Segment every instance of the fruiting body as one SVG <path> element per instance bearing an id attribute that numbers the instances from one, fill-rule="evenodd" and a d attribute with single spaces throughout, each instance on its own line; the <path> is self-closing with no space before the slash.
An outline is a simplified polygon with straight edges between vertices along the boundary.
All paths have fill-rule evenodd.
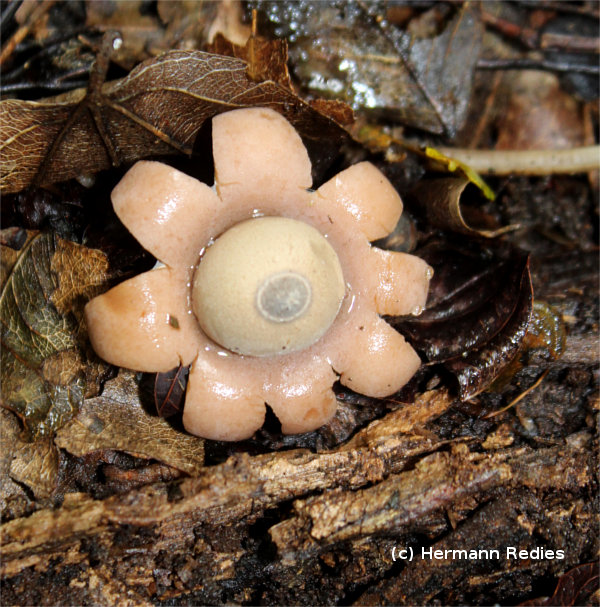
<path id="1" fill-rule="evenodd" d="M 373 396 L 389 396 L 406 383 L 421 363 L 411 346 L 378 315 L 406 315 L 424 306 L 431 270 L 419 257 L 372 248 L 368 242 L 385 236 L 394 228 L 403 209 L 399 196 L 382 174 L 368 162 L 352 166 L 312 192 L 309 157 L 297 133 L 281 115 L 261 107 L 223 113 L 212 120 L 216 191 L 171 168 L 156 162 L 138 162 L 112 192 L 116 213 L 143 245 L 166 265 L 131 279 L 89 302 L 86 309 L 90 338 L 98 354 L 112 363 L 144 371 L 167 371 L 180 363 L 191 366 L 183 419 L 187 431 L 211 439 L 238 440 L 249 437 L 263 424 L 267 402 L 281 422 L 283 433 L 305 432 L 323 425 L 334 415 L 337 403 L 331 387 L 336 379 L 356 391 Z"/>
<path id="2" fill-rule="evenodd" d="M 204 332 L 217 343 L 238 354 L 257 356 L 269 356 L 297 351 L 312 345 L 330 326 L 338 313 L 345 291 L 344 279 L 337 254 L 321 233 L 304 222 L 283 217 L 265 217 L 247 220 L 236 225 L 223 234 L 206 251 L 195 273 L 192 295 L 193 309 Z"/>

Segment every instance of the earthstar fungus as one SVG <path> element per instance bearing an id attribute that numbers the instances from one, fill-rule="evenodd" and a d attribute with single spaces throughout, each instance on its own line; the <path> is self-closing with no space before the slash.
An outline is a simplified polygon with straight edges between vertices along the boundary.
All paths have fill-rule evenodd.
<path id="1" fill-rule="evenodd" d="M 402 202 L 393 187 L 373 165 L 364 161 L 345 170 L 313 192 L 309 156 L 297 132 L 279 113 L 261 107 L 226 112 L 213 118 L 215 189 L 159 162 L 142 161 L 133 166 L 111 193 L 115 211 L 127 228 L 162 264 L 117 286 L 87 303 L 86 316 L 91 343 L 101 357 L 116 365 L 146 372 L 162 372 L 191 363 L 183 421 L 188 432 L 214 440 L 241 440 L 249 437 L 264 423 L 267 402 L 279 419 L 285 434 L 315 430 L 334 415 L 337 402 L 331 385 L 337 380 L 355 391 L 377 398 L 393 394 L 409 380 L 421 364 L 412 347 L 378 315 L 416 314 L 424 307 L 432 271 L 424 261 L 409 254 L 384 251 L 369 244 L 392 231 L 402 212 Z"/>

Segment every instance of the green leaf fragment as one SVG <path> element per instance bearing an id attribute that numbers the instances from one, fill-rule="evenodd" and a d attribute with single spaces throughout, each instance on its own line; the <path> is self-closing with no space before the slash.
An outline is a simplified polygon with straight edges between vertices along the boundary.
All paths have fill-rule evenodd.
<path id="1" fill-rule="evenodd" d="M 48 234 L 32 237 L 18 253 L 9 272 L 4 264 L 4 282 L 0 296 L 1 341 L 3 353 L 0 368 L 0 394 L 2 405 L 18 413 L 31 436 L 44 436 L 52 434 L 76 413 L 86 394 L 87 375 L 85 347 L 80 341 L 81 309 L 59 310 L 52 298 L 68 290 L 84 297 L 106 279 L 106 262 L 98 251 L 93 251 Z M 71 275 L 71 266 L 79 274 L 87 268 L 88 278 L 81 289 Z M 14 252 L 3 248 L 2 254 L 9 258 Z M 59 265 L 57 259 L 64 260 Z"/>

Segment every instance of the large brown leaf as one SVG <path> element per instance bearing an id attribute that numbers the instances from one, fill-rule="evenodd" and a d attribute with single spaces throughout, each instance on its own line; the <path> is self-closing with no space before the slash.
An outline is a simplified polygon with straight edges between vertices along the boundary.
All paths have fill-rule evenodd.
<path id="1" fill-rule="evenodd" d="M 2 246 L 2 290 L 0 296 L 1 341 L 3 352 L 0 371 L 0 394 L 2 405 L 18 413 L 27 429 L 34 435 L 49 435 L 76 413 L 85 396 L 90 396 L 96 391 L 99 378 L 105 366 L 93 356 L 89 361 L 83 325 L 83 305 L 107 281 L 107 259 L 101 252 L 84 247 L 48 234 L 29 234 L 19 250 Z"/>
<path id="2" fill-rule="evenodd" d="M 292 37 L 298 40 L 292 43 L 290 50 L 296 74 L 310 90 L 317 94 L 343 100 L 356 110 L 391 117 L 411 126 L 452 136 L 465 122 L 472 86 L 472 78 L 481 47 L 483 28 L 476 6 L 466 2 L 441 32 L 430 35 L 427 27 L 422 28 L 428 33 L 412 33 L 390 25 L 381 9 L 381 3 L 356 2 L 346 9 L 344 3 L 325 3 L 317 10 L 295 10 L 295 3 L 263 2 L 271 21 L 281 23 L 276 33 L 289 34 L 284 25 L 290 10 L 294 13 Z M 434 16 L 424 13 L 423 22 Z"/>
<path id="3" fill-rule="evenodd" d="M 432 245 L 419 253 L 434 269 L 426 310 L 420 316 L 391 319 L 392 324 L 408 337 L 413 345 L 431 362 L 441 362 L 457 379 L 461 398 L 466 399 L 486 388 L 516 356 L 527 332 L 532 311 L 533 299 L 528 256 L 518 251 L 498 253 L 473 247 L 460 249 Z"/>
<path id="4" fill-rule="evenodd" d="M 102 395 L 85 401 L 78 415 L 62 428 L 57 434 L 55 441 L 58 446 L 78 456 L 105 449 L 124 451 L 139 457 L 158 460 L 189 474 L 193 475 L 198 473 L 204 462 L 203 440 L 180 432 L 169 425 L 164 419 L 148 413 L 143 407 L 134 373 L 129 371 L 121 371 L 116 379 L 106 382 Z"/>
<path id="5" fill-rule="evenodd" d="M 346 132 L 332 120 L 309 106 L 290 91 L 272 81 L 254 82 L 247 73 L 248 66 L 243 60 L 197 51 L 171 51 L 138 65 L 125 79 L 104 84 L 100 94 L 94 96 L 94 103 L 89 103 L 84 90 L 80 89 L 62 97 L 39 102 L 16 100 L 2 101 L 0 105 L 1 158 L 0 167 L 0 186 L 3 192 L 15 192 L 32 185 L 44 185 L 109 168 L 112 164 L 133 161 L 144 157 L 177 153 L 191 154 L 197 134 L 204 122 L 218 113 L 238 108 L 257 105 L 270 107 L 280 112 L 293 124 L 309 145 L 319 140 L 334 144 L 346 138 Z"/>

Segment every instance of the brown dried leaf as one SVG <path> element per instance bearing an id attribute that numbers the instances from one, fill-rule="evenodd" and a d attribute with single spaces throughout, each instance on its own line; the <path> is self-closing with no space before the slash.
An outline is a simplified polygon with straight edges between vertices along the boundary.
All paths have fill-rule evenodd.
<path id="1" fill-rule="evenodd" d="M 16 510 L 17 516 L 21 508 L 31 506 L 27 493 L 23 490 L 23 486 L 28 487 L 37 500 L 42 500 L 52 495 L 57 485 L 59 466 L 59 454 L 51 438 L 46 437 L 31 443 L 24 439 L 16 417 L 13 413 L 5 409 L 0 409 L 0 429 L 2 441 L 2 447 L 0 455 L 0 510 L 3 517 Z"/>
<path id="2" fill-rule="evenodd" d="M 332 99 L 332 100 L 318 98 L 310 100 L 310 106 L 320 113 L 331 118 L 333 120 L 339 124 L 346 126 L 352 125 L 355 119 L 353 109 L 348 105 L 341 101 Z"/>
<path id="3" fill-rule="evenodd" d="M 94 451 L 107 449 L 124 451 L 138 457 L 158 460 L 191 475 L 196 475 L 202 467 L 204 459 L 203 441 L 176 430 L 163 419 L 149 414 L 144 408 L 140 398 L 138 385 L 133 372 L 121 370 L 116 379 L 107 382 L 101 396 L 85 400 L 77 416 L 64 426 L 56 435 L 55 442 L 58 446 L 77 456 L 83 456 Z"/>
<path id="4" fill-rule="evenodd" d="M 426 311 L 418 317 L 391 318 L 392 324 L 408 337 L 415 348 L 424 354 L 430 362 L 441 362 L 458 379 L 460 398 L 466 399 L 483 390 L 497 377 L 517 355 L 527 331 L 531 315 L 533 297 L 528 256 L 514 250 L 503 258 L 490 258 L 488 252 L 440 248 L 433 245 L 420 253 L 434 269 Z"/>
<path id="5" fill-rule="evenodd" d="M 14 458 L 11 464 L 10 473 L 11 478 L 28 486 L 37 498 L 49 497 L 57 487 L 59 464 L 59 454 L 50 437 L 45 437 L 34 442 L 18 441 L 13 453 Z"/>
<path id="6" fill-rule="evenodd" d="M 248 72 L 251 79 L 257 82 L 270 80 L 293 92 L 290 76 L 287 66 L 288 56 L 287 41 L 278 39 L 268 40 L 259 36 L 251 36 L 244 46 L 239 45 L 229 41 L 219 32 L 207 50 L 215 54 L 238 58 L 244 60 L 248 65 Z"/>
<path id="7" fill-rule="evenodd" d="M 156 373 L 154 387 L 154 398 L 156 410 L 159 416 L 163 418 L 169 417 L 181 411 L 183 407 L 189 369 L 189 366 L 180 366 L 167 372 Z"/>
<path id="8" fill-rule="evenodd" d="M 203 123 L 218 113 L 238 108 L 261 105 L 272 108 L 282 113 L 304 137 L 310 149 L 311 142 L 325 141 L 334 146 L 347 138 L 345 131 L 331 119 L 317 112 L 291 92 L 271 81 L 256 83 L 247 74 L 248 65 L 243 60 L 197 51 L 172 51 L 139 65 L 124 79 L 103 85 L 101 94 L 96 96 L 102 103 L 91 103 L 82 88 L 66 96 L 39 102 L 8 100 L 0 102 L 0 131 L 2 135 L 0 171 L 0 186 L 4 192 L 18 191 L 29 186 L 35 180 L 44 185 L 109 168 L 112 164 L 111 156 L 116 162 L 131 162 L 144 157 L 182 152 L 191 154 L 196 136 Z"/>
<path id="9" fill-rule="evenodd" d="M 27 495 L 22 486 L 16 483 L 10 476 L 10 472 L 16 449 L 19 438 L 20 430 L 18 422 L 14 414 L 5 409 L 0 408 L 0 434 L 2 441 L 2 449 L 0 449 L 0 514 L 3 519 L 19 516 L 23 513 L 16 504 L 28 501 Z"/>
<path id="10" fill-rule="evenodd" d="M 442 229 L 460 233 L 470 236 L 482 236 L 488 238 L 492 238 L 515 229 L 515 226 L 506 226 L 495 229 L 489 229 L 489 226 L 481 227 L 471 225 L 473 218 L 468 223 L 461 208 L 461 197 L 465 189 L 471 182 L 465 178 L 450 177 L 424 180 L 419 182 L 409 195 L 414 198 L 417 204 L 424 212 L 429 222 L 436 227 Z"/>

